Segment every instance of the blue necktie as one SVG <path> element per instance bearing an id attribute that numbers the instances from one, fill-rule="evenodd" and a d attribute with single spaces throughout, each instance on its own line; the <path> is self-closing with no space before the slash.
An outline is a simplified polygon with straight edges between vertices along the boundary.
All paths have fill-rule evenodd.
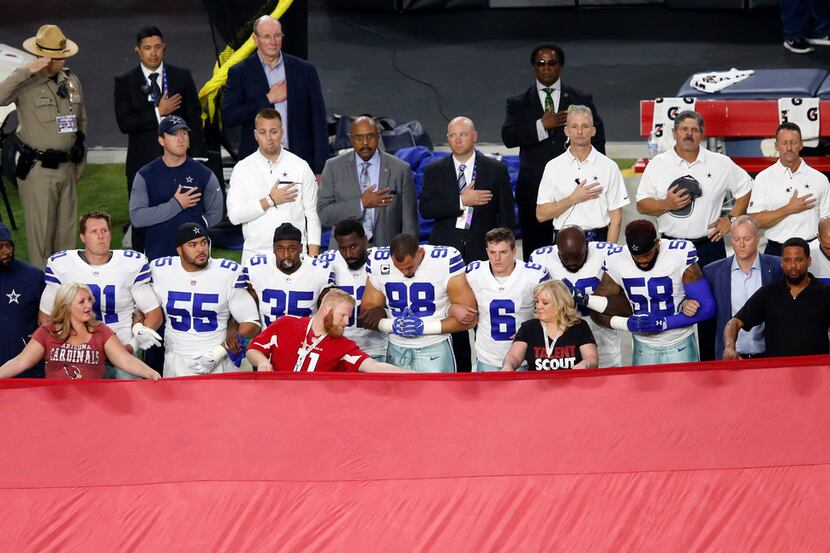
<path id="1" fill-rule="evenodd" d="M 466 177 L 465 176 L 465 172 L 466 166 L 462 163 L 459 167 L 459 176 L 457 181 L 459 193 L 463 192 L 467 185 Z"/>

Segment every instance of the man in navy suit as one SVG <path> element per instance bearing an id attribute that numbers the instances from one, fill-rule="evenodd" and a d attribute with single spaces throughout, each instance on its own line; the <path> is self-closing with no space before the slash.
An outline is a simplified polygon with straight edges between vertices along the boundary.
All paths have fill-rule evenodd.
<path id="1" fill-rule="evenodd" d="M 711 288 L 717 304 L 715 344 L 715 359 L 723 358 L 724 342 L 724 329 L 727 323 L 743 306 L 746 301 L 760 287 L 783 277 L 780 258 L 760 253 L 758 247 L 760 236 L 756 222 L 749 215 L 741 215 L 733 220 L 731 228 L 731 241 L 734 255 L 713 262 L 703 267 L 704 276 Z M 762 357 L 766 350 L 764 338 L 764 325 L 754 326 L 749 332 L 740 330 L 736 343 L 737 351 L 742 358 Z"/>
<path id="2" fill-rule="evenodd" d="M 485 235 L 490 230 L 497 227 L 514 228 L 513 198 L 507 168 L 502 162 L 488 157 L 475 150 L 477 135 L 473 122 L 469 118 L 461 116 L 449 122 L 447 136 L 452 155 L 428 164 L 425 168 L 419 206 L 421 217 L 435 220 L 429 240 L 429 244 L 451 246 L 458 250 L 466 263 L 476 260 L 487 260 Z M 459 372 L 469 372 L 471 368 L 471 351 L 467 330 L 452 334 L 452 343 Z"/>
<path id="3" fill-rule="evenodd" d="M 520 166 L 516 189 L 516 199 L 522 236 L 522 248 L 526 255 L 538 248 L 552 243 L 552 227 L 550 222 L 540 223 L 536 218 L 536 204 L 539 185 L 547 162 L 565 152 L 567 145 L 564 131 L 568 107 L 572 105 L 584 105 L 591 109 L 596 132 L 590 143 L 601 153 L 605 153 L 604 125 L 593 103 L 591 95 L 561 83 L 560 76 L 565 63 L 565 53 L 558 45 L 545 44 L 535 47 L 531 54 L 530 61 L 537 81 L 523 93 L 507 99 L 506 115 L 502 130 L 502 139 L 506 147 L 520 147 Z"/>
<path id="4" fill-rule="evenodd" d="M 128 135 L 128 144 L 126 167 L 128 198 L 131 194 L 134 178 L 139 169 L 162 155 L 162 148 L 158 141 L 158 128 L 162 119 L 169 115 L 180 116 L 190 128 L 190 154 L 199 157 L 203 148 L 203 137 L 201 121 L 201 109 L 194 81 L 189 71 L 164 63 L 165 45 L 161 31 L 156 27 L 145 27 L 138 30 L 135 49 L 140 61 L 138 66 L 115 78 L 114 92 L 116 120 L 121 132 Z M 143 230 L 133 229 L 133 249 L 143 251 L 144 237 Z"/>
<path id="5" fill-rule="evenodd" d="M 328 155 L 328 139 L 325 107 L 319 78 L 315 66 L 304 60 L 281 52 L 284 35 L 279 21 L 268 15 L 260 17 L 254 24 L 253 33 L 257 51 L 231 68 L 224 88 L 222 106 L 222 120 L 226 127 L 241 127 L 239 159 L 243 159 L 258 149 L 254 136 L 254 121 L 257 114 L 262 108 L 272 107 L 280 113 L 284 131 L 281 146 L 306 161 L 319 178 Z"/>

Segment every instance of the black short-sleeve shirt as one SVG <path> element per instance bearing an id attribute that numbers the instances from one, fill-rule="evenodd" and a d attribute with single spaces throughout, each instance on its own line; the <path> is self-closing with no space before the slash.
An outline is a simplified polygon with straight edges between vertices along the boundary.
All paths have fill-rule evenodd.
<path id="1" fill-rule="evenodd" d="M 529 370 L 556 370 L 571 369 L 582 360 L 580 346 L 587 344 L 596 344 L 595 339 L 587 323 L 583 320 L 565 330 L 563 334 L 557 339 L 553 347 L 550 357 L 548 356 L 541 322 L 537 319 L 532 319 L 522 323 L 513 341 L 521 341 L 527 343 L 527 350 L 525 356 Z"/>
<path id="2" fill-rule="evenodd" d="M 828 327 L 830 327 L 830 289 L 809 273 L 810 284 L 794 299 L 784 278 L 760 287 L 734 316 L 744 324 L 746 329 L 765 323 L 765 332 L 766 354 L 770 356 L 785 356 L 823 354 L 830 352 L 830 341 L 828 341 Z"/>

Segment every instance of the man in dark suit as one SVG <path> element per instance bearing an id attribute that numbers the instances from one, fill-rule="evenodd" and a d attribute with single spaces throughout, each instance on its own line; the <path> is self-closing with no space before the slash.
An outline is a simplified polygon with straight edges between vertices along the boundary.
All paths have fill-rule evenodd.
<path id="1" fill-rule="evenodd" d="M 780 258 L 760 253 L 758 247 L 760 236 L 756 222 L 749 215 L 741 215 L 733 220 L 731 228 L 731 239 L 734 255 L 710 263 L 703 268 L 704 276 L 713 292 L 717 305 L 714 351 L 715 359 L 723 358 L 724 342 L 724 329 L 727 323 L 740 309 L 749 297 L 760 287 L 783 277 Z M 741 330 L 736 343 L 738 353 L 744 358 L 763 356 L 765 352 L 764 325 L 758 325 L 749 331 Z"/>
<path id="2" fill-rule="evenodd" d="M 128 134 L 128 145 L 126 167 L 128 198 L 131 194 L 134 178 L 139 169 L 157 158 L 163 153 L 158 140 L 158 130 L 161 120 L 168 115 L 177 115 L 186 121 L 190 129 L 190 154 L 197 156 L 201 154 L 203 146 L 203 137 L 201 121 L 201 109 L 194 81 L 189 71 L 164 63 L 165 45 L 161 31 L 156 27 L 145 27 L 138 30 L 136 51 L 140 64 L 129 71 L 115 78 L 114 94 L 116 120 L 121 132 Z M 144 234 L 142 230 L 133 229 L 132 248 L 143 252 Z"/>
<path id="3" fill-rule="evenodd" d="M 263 108 L 272 107 L 280 113 L 284 126 L 282 146 L 307 162 L 315 174 L 319 176 L 328 156 L 328 138 L 325 107 L 319 78 L 314 64 L 281 52 L 284 35 L 280 23 L 268 15 L 258 18 L 254 25 L 253 36 L 257 51 L 231 68 L 223 91 L 222 120 L 226 127 L 241 127 L 239 159 L 245 158 L 258 149 L 254 137 L 254 121 L 257 113 Z"/>
<path id="4" fill-rule="evenodd" d="M 590 143 L 601 153 L 605 153 L 604 125 L 593 103 L 591 95 L 561 83 L 560 77 L 565 61 L 564 51 L 558 45 L 544 44 L 533 49 L 530 59 L 536 78 L 536 83 L 524 92 L 507 100 L 506 115 L 502 130 L 502 139 L 506 147 L 520 147 L 520 166 L 516 189 L 516 199 L 522 236 L 522 249 L 526 256 L 537 248 L 551 244 L 552 230 L 550 222 L 539 223 L 536 217 L 536 204 L 539 185 L 547 162 L 566 151 L 566 137 L 564 131 L 568 107 L 581 104 L 589 107 L 592 113 L 596 132 Z"/>
<path id="5" fill-rule="evenodd" d="M 452 246 L 458 250 L 466 263 L 476 260 L 487 260 L 485 233 L 495 227 L 515 228 L 513 198 L 506 165 L 475 151 L 477 136 L 473 122 L 469 118 L 461 116 L 449 121 L 447 138 L 453 155 L 429 164 L 425 167 L 419 208 L 422 218 L 435 220 L 429 240 L 429 244 Z M 468 332 L 453 333 L 453 346 L 459 371 L 469 371 L 471 363 Z"/>
<path id="6" fill-rule="evenodd" d="M 345 219 L 358 219 L 362 221 L 370 244 L 374 246 L 389 246 L 393 237 L 402 232 L 417 236 L 419 231 L 416 193 L 411 169 L 408 164 L 393 156 L 378 150 L 379 134 L 375 121 L 366 115 L 353 120 L 349 136 L 354 150 L 326 161 L 317 197 L 317 209 L 322 225 L 333 227 Z M 329 249 L 338 249 L 333 232 L 329 244 Z"/>

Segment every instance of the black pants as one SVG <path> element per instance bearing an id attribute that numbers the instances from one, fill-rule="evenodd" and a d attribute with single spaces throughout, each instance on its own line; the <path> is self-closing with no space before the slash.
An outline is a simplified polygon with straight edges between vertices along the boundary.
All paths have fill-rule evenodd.
<path id="1" fill-rule="evenodd" d="M 705 237 L 700 239 L 690 240 L 697 250 L 698 258 L 698 265 L 702 268 L 711 262 L 726 258 L 725 242 L 721 240 L 714 242 Z M 698 323 L 698 329 L 700 360 L 705 361 L 715 360 L 716 317 Z M 664 238 L 671 239 L 675 239 L 672 237 L 663 235 Z"/>
<path id="2" fill-rule="evenodd" d="M 608 238 L 608 226 L 594 229 L 585 230 L 586 239 L 590 242 L 607 242 Z M 553 242 L 555 243 L 557 235 L 559 231 L 558 229 L 554 229 L 553 238 Z"/>
<path id="3" fill-rule="evenodd" d="M 531 204 L 528 202 L 517 202 L 518 206 L 519 224 L 522 235 L 522 244 L 523 258 L 527 259 L 534 250 L 544 246 L 548 246 L 553 244 L 553 228 L 551 222 L 539 223 L 536 217 L 536 207 L 535 201 Z"/>
<path id="4" fill-rule="evenodd" d="M 777 242 L 773 240 L 768 240 L 763 254 L 781 257 L 783 252 L 783 243 Z M 806 241 L 809 243 L 817 238 L 814 238 Z"/>
<path id="5" fill-rule="evenodd" d="M 471 372 L 471 346 L 469 336 L 469 331 L 465 330 L 451 334 L 451 339 L 452 347 L 456 362 L 457 372 Z"/>

